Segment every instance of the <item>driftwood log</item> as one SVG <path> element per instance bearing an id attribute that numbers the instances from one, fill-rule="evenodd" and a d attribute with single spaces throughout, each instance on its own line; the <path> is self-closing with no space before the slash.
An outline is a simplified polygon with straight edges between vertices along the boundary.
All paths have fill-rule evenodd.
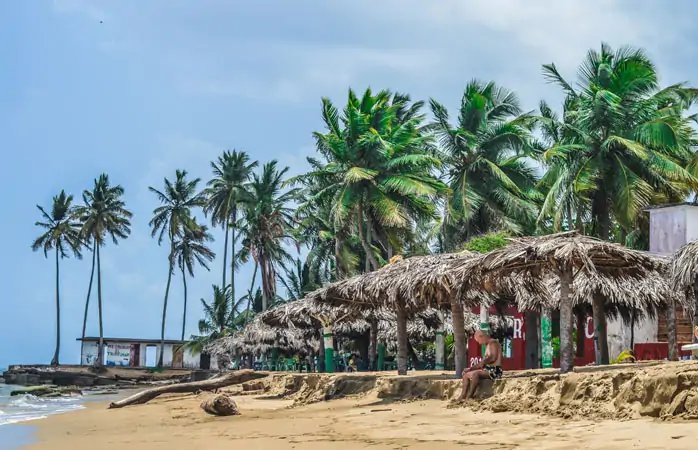
<path id="1" fill-rule="evenodd" d="M 240 413 L 236 404 L 232 397 L 227 394 L 219 394 L 202 402 L 200 406 L 206 413 L 218 416 L 226 416 L 239 415 Z"/>
<path id="2" fill-rule="evenodd" d="M 145 390 L 127 398 L 113 402 L 109 405 L 109 409 L 118 408 L 133 405 L 143 404 L 163 394 L 178 393 L 191 393 L 199 391 L 210 391 L 252 380 L 263 378 L 268 376 L 269 372 L 259 372 L 251 370 L 241 370 L 227 373 L 221 376 L 207 380 L 161 386 Z"/>

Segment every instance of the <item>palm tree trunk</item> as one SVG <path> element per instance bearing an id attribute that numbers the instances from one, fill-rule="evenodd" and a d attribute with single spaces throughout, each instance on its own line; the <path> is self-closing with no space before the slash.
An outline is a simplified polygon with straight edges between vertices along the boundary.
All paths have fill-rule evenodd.
<path id="1" fill-rule="evenodd" d="M 605 299 L 602 294 L 595 293 L 593 296 L 593 301 L 592 305 L 594 324 L 595 356 L 597 365 L 609 364 L 609 359 L 607 335 L 607 327 L 604 304 Z"/>
<path id="2" fill-rule="evenodd" d="M 92 250 L 93 255 L 92 262 L 91 273 L 89 281 L 85 307 L 84 314 L 82 332 L 82 341 L 84 346 L 84 340 L 86 336 L 86 328 L 89 308 L 89 304 L 93 282 L 95 270 L 96 256 L 96 252 L 94 247 Z"/>
<path id="3" fill-rule="evenodd" d="M 181 340 L 184 341 L 185 339 L 186 317 L 187 313 L 187 296 L 188 294 L 186 278 L 186 273 L 183 265 L 182 270 L 182 274 L 184 294 L 184 305 L 183 312 L 182 327 Z"/>
<path id="4" fill-rule="evenodd" d="M 232 236 L 231 243 L 231 283 L 230 281 L 231 289 L 231 295 L 234 305 L 236 301 L 235 290 L 235 271 L 236 255 L 235 251 L 236 235 L 236 230 L 237 208 L 233 206 L 232 213 L 232 219 L 233 223 L 231 227 L 231 232 Z M 235 312 L 233 309 L 233 317 L 235 316 Z"/>
<path id="5" fill-rule="evenodd" d="M 630 334 L 630 351 L 634 353 L 634 348 L 635 330 L 634 330 L 636 322 L 636 311 L 634 308 L 631 313 Z"/>
<path id="6" fill-rule="evenodd" d="M 372 315 L 369 321 L 370 325 L 369 344 L 368 356 L 369 370 L 374 371 L 376 370 L 377 344 L 378 334 L 377 319 Z"/>
<path id="7" fill-rule="evenodd" d="M 695 332 L 698 328 L 698 282 L 695 282 L 693 286 L 694 300 L 694 307 L 692 319 L 693 334 L 692 339 L 692 343 L 698 343 L 698 333 Z M 693 353 L 691 359 L 695 360 L 698 359 L 698 354 L 697 356 L 695 352 L 691 352 Z"/>
<path id="8" fill-rule="evenodd" d="M 337 280 L 340 280 L 344 278 L 344 272 L 342 264 L 343 264 L 342 258 L 341 245 L 339 238 L 335 237 L 334 247 L 335 257 L 335 267 Z"/>
<path id="9" fill-rule="evenodd" d="M 268 275 L 268 269 L 266 261 L 262 261 L 260 265 L 261 276 L 262 280 L 262 310 L 263 312 L 267 310 L 269 299 L 270 293 Z"/>
<path id="10" fill-rule="evenodd" d="M 60 339 L 60 302 L 59 263 L 59 249 L 56 245 L 55 253 L 56 275 L 56 346 L 54 354 L 50 364 L 53 366 L 59 365 Z"/>
<path id="11" fill-rule="evenodd" d="M 164 353 L 164 347 L 166 316 L 168 298 L 172 275 L 174 263 L 174 241 L 171 236 L 171 248 L 169 257 L 168 276 L 165 295 L 164 299 L 163 308 L 161 328 L 161 338 L 160 349 L 157 366 L 159 367 L 163 367 Z"/>
<path id="12" fill-rule="evenodd" d="M 464 315 L 463 306 L 454 295 L 450 298 L 453 326 L 455 362 L 456 377 L 460 378 L 463 371 L 468 366 L 467 361 L 467 338 L 465 330 Z"/>
<path id="13" fill-rule="evenodd" d="M 366 255 L 366 257 L 372 267 L 372 271 L 378 269 L 379 265 L 374 253 L 373 252 L 373 248 L 368 240 L 363 228 L 364 224 L 364 217 L 362 208 L 362 204 L 359 204 L 359 220 L 357 225 L 362 246 L 363 249 Z"/>
<path id="14" fill-rule="evenodd" d="M 669 361 L 678 361 L 678 348 L 677 344 L 676 323 L 676 306 L 673 301 L 669 303 L 666 314 L 667 314 L 667 325 L 668 357 Z"/>
<path id="15" fill-rule="evenodd" d="M 249 320 L 251 303 L 252 301 L 254 286 L 258 269 L 258 264 L 256 260 L 255 261 L 252 279 L 250 286 L 248 294 L 248 300 L 245 317 L 244 324 L 246 326 Z"/>
<path id="16" fill-rule="evenodd" d="M 398 375 L 406 375 L 407 373 L 408 352 L 407 322 L 407 316 L 404 303 L 402 300 L 398 300 L 396 305 L 398 353 L 397 358 L 397 369 Z"/>
<path id="17" fill-rule="evenodd" d="M 565 373 L 571 371 L 574 365 L 573 354 L 573 312 L 570 292 L 573 279 L 572 268 L 567 266 L 559 275 L 560 279 L 560 372 Z"/>
<path id="18" fill-rule="evenodd" d="M 221 289 L 225 289 L 226 285 L 227 263 L 227 256 L 229 236 L 229 223 L 226 219 L 225 230 L 224 232 L 225 234 L 224 250 L 223 257 L 223 265 L 222 278 L 222 282 Z"/>
<path id="19" fill-rule="evenodd" d="M 596 360 L 597 364 L 609 364 L 610 360 L 608 350 L 607 327 L 605 309 L 605 298 L 600 294 L 595 294 L 593 300 L 592 306 L 595 326 L 596 352 Z M 598 237 L 605 241 L 610 241 L 611 221 L 608 200 L 606 197 L 606 192 L 601 188 L 594 199 L 592 207 L 597 223 L 596 225 Z"/>
<path id="20" fill-rule="evenodd" d="M 104 337 L 103 328 L 103 315 L 102 300 L 101 277 L 101 257 L 100 246 L 95 242 L 97 257 L 97 277 L 98 311 L 99 333 L 99 344 L 96 365 L 98 366 L 102 366 L 104 362 L 104 346 L 103 335 Z"/>

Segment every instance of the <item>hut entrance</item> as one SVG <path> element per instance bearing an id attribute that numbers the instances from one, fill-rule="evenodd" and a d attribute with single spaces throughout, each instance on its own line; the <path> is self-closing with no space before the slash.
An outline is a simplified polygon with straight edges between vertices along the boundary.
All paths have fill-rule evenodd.
<path id="1" fill-rule="evenodd" d="M 210 368 L 210 355 L 206 353 L 201 353 L 200 356 L 200 369 L 205 370 L 209 370 Z"/>

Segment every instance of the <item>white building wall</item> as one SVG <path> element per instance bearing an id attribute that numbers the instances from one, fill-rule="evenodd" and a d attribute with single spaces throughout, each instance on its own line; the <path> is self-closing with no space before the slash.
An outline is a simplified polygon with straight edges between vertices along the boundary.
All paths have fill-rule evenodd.
<path id="1" fill-rule="evenodd" d="M 173 358 L 173 348 L 172 344 L 166 344 L 162 347 L 163 355 L 163 366 L 167 367 L 171 366 Z M 160 349 L 161 347 L 158 343 L 157 347 L 156 356 L 157 361 L 159 361 L 160 355 Z"/>
<path id="2" fill-rule="evenodd" d="M 97 358 L 98 350 L 98 346 L 97 342 L 83 342 L 81 352 L 81 364 L 86 365 L 90 365 L 94 364 Z M 182 354 L 183 368 L 190 369 L 200 369 L 201 357 L 200 353 L 194 353 L 187 349 L 185 349 Z M 154 366 L 159 358 L 160 344 L 152 344 L 142 343 L 137 345 L 140 347 L 138 365 L 141 367 L 147 367 L 147 350 L 150 346 L 155 348 L 155 360 L 151 362 Z M 173 363 L 173 358 L 174 344 L 165 344 L 163 354 L 163 366 L 167 367 L 171 367 Z M 108 365 L 124 365 L 122 357 L 118 361 L 108 355 L 106 344 L 104 354 L 105 359 L 104 363 Z M 215 357 L 211 357 L 210 366 L 211 370 L 218 370 L 218 365 Z M 125 346 L 129 346 L 132 344 L 118 344 Z"/>
<path id="3" fill-rule="evenodd" d="M 686 212 L 689 207 L 683 206 L 663 208 L 662 209 L 650 210 L 650 252 L 665 255 L 670 255 L 687 242 L 687 215 L 693 216 L 696 211 Z M 698 226 L 698 222 L 692 224 L 690 234 L 692 235 L 696 233 Z"/>
<path id="4" fill-rule="evenodd" d="M 140 344 L 139 357 L 139 366 L 144 367 L 146 366 L 147 348 L 147 344 Z"/>
<path id="5" fill-rule="evenodd" d="M 183 364 L 184 368 L 199 368 L 200 364 L 200 353 L 192 353 L 189 349 L 185 349 L 183 353 Z"/>
<path id="6" fill-rule="evenodd" d="M 617 320 L 609 320 L 607 324 L 608 339 L 609 355 L 611 359 L 617 358 L 623 350 L 630 350 L 630 339 L 631 331 L 630 327 L 626 325 L 619 319 Z M 637 321 L 634 327 L 634 343 L 640 343 L 657 342 L 658 324 L 656 319 L 646 319 L 648 320 Z"/>
<path id="7" fill-rule="evenodd" d="M 98 353 L 98 342 L 82 342 L 81 363 L 83 365 L 93 365 L 97 359 Z"/>

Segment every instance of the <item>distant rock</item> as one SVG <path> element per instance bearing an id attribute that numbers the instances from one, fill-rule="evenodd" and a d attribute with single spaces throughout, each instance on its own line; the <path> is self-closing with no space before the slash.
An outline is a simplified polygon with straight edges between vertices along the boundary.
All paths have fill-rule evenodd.
<path id="1" fill-rule="evenodd" d="M 80 389 L 73 387 L 61 387 L 55 386 L 41 385 L 39 386 L 31 386 L 21 389 L 13 390 L 10 394 L 10 396 L 26 395 L 32 395 L 38 397 L 58 397 L 78 395 L 82 395 L 82 391 Z"/>

